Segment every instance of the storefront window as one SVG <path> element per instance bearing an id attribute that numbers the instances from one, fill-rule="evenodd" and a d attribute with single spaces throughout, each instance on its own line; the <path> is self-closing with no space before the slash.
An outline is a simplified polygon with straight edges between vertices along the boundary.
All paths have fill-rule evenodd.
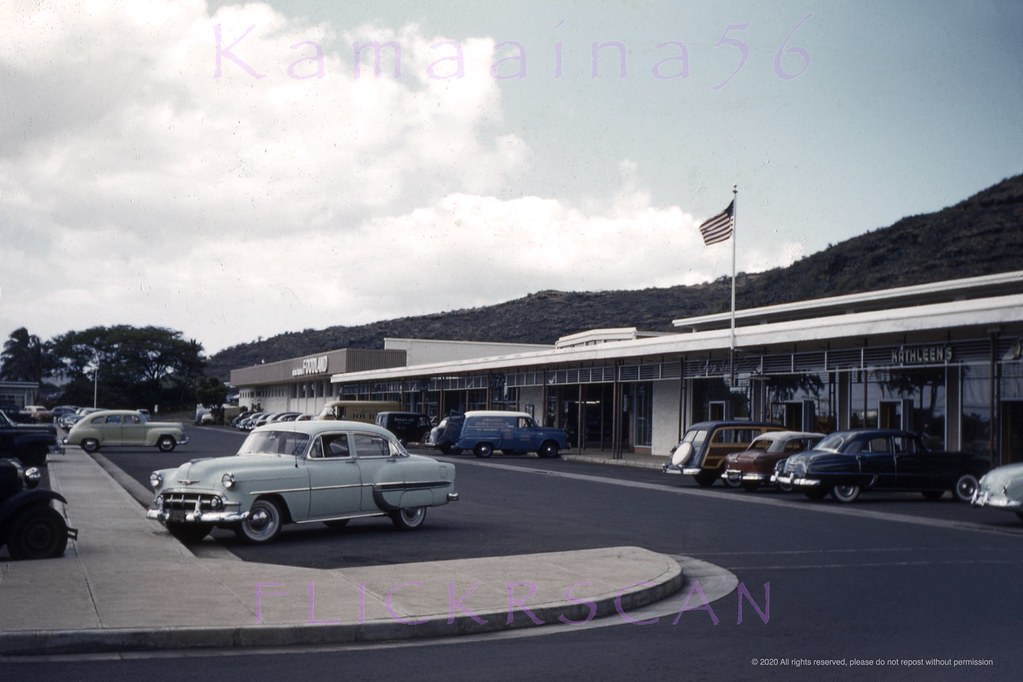
<path id="1" fill-rule="evenodd" d="M 1000 388 L 999 433 L 998 442 L 999 456 L 998 463 L 1023 462 L 1023 365 L 1019 361 L 1001 364 L 999 368 L 1000 378 Z"/>
<path id="2" fill-rule="evenodd" d="M 777 375 L 768 377 L 766 381 L 767 397 L 770 408 L 770 419 L 794 430 L 802 430 L 826 433 L 834 430 L 835 424 L 831 385 L 826 374 L 807 373 L 803 374 Z"/>
<path id="3" fill-rule="evenodd" d="M 633 444 L 639 446 L 650 446 L 652 441 L 652 416 L 653 412 L 652 395 L 652 386 L 648 383 L 641 383 L 634 386 L 635 397 L 634 402 L 635 432 Z"/>
<path id="4" fill-rule="evenodd" d="M 981 365 L 969 365 L 961 368 L 962 412 L 962 448 L 968 452 L 991 456 L 991 392 L 992 386 L 988 367 Z"/>
<path id="5" fill-rule="evenodd" d="M 933 447 L 944 447 L 946 412 L 945 387 L 945 367 L 927 367 L 877 370 L 857 373 L 853 380 L 851 401 L 853 406 L 851 424 L 853 428 L 881 428 L 902 429 L 920 433 Z"/>
<path id="6" fill-rule="evenodd" d="M 750 406 L 749 383 L 741 384 L 732 390 L 723 379 L 697 379 L 692 382 L 693 392 L 692 405 L 693 423 L 711 420 L 734 419 L 750 419 Z"/>

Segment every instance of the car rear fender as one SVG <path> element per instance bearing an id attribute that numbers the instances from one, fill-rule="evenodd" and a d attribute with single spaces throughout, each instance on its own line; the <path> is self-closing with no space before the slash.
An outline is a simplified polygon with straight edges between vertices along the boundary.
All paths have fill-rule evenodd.
<path id="1" fill-rule="evenodd" d="M 401 477 L 394 476 L 394 469 L 387 467 L 381 469 L 381 473 L 373 483 L 372 490 L 374 503 L 381 511 L 392 511 L 403 508 L 440 505 L 446 503 L 449 499 L 448 495 L 454 491 L 454 465 L 424 459 L 423 461 L 405 462 L 401 469 Z"/>

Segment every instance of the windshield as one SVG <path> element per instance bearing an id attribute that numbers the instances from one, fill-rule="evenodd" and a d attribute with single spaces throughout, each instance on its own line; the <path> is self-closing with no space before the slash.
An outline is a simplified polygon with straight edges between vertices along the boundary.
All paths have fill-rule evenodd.
<path id="1" fill-rule="evenodd" d="M 299 456 L 303 454 L 309 441 L 309 435 L 290 431 L 275 431 L 259 431 L 250 433 L 237 452 L 238 455 L 257 454 L 267 454 L 278 455 L 282 454 Z"/>
<path id="2" fill-rule="evenodd" d="M 842 447 L 848 438 L 848 434 L 833 434 L 822 439 L 813 449 L 837 453 L 842 449 Z"/>

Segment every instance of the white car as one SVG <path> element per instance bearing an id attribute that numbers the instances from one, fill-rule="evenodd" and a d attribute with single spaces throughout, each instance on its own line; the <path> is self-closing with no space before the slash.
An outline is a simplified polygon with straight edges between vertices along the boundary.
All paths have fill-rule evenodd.
<path id="1" fill-rule="evenodd" d="M 986 473 L 980 480 L 977 488 L 971 500 L 971 505 L 979 507 L 991 507 L 1015 512 L 1019 518 L 1023 521 L 1023 462 L 1000 466 Z"/>

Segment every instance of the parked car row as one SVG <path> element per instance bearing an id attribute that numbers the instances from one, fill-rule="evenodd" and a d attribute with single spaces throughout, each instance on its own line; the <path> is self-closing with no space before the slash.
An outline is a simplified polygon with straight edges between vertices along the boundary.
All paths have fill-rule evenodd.
<path id="1" fill-rule="evenodd" d="M 296 411 L 278 412 L 258 411 L 242 412 L 231 421 L 231 425 L 239 430 L 250 431 L 259 426 L 274 422 L 305 421 L 312 419 L 311 415 L 301 413 Z"/>
<path id="2" fill-rule="evenodd" d="M 967 453 L 933 450 L 927 447 L 919 434 L 889 429 L 862 429 L 842 431 L 829 434 L 791 431 L 778 424 L 741 421 L 716 421 L 694 424 L 688 429 L 662 470 L 668 474 L 693 476 L 698 484 L 708 486 L 721 478 L 725 484 L 753 490 L 773 484 L 784 491 L 799 490 L 811 499 L 819 500 L 829 496 L 842 503 L 854 502 L 865 491 L 915 491 L 930 499 L 937 499 L 950 491 L 956 499 L 979 506 L 995 506 L 1017 511 L 1023 519 L 1023 465 L 1013 465 L 989 472 L 989 464 L 986 458 Z"/>

